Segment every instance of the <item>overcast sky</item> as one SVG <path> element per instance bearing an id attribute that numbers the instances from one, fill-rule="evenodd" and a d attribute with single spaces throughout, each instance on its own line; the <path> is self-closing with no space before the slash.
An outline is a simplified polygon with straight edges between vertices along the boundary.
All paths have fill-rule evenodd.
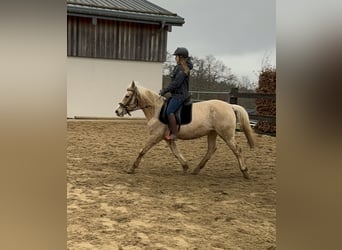
<path id="1" fill-rule="evenodd" d="M 271 65 L 275 66 L 276 62 L 276 29 L 275 0 L 202 0 L 148 0 L 151 2 L 184 18 L 186 23 L 182 26 L 173 26 L 172 32 L 168 33 L 168 51 L 172 52 L 178 47 L 187 47 L 191 56 L 196 56 L 202 58 L 207 55 L 213 55 L 224 63 L 232 72 L 240 77 L 244 75 L 249 77 L 253 81 L 257 81 L 257 73 L 261 70 L 263 58 L 268 57 Z"/>

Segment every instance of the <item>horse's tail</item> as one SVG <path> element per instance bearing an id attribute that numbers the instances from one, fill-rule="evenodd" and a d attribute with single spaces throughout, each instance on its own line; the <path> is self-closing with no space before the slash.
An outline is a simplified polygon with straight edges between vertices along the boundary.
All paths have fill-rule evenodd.
<path id="1" fill-rule="evenodd" d="M 250 148 L 254 148 L 255 144 L 255 141 L 252 128 L 251 128 L 248 114 L 246 110 L 241 106 L 232 104 L 232 107 L 235 112 L 237 115 L 237 119 L 240 124 L 240 128 L 244 131 L 246 137 Z"/>

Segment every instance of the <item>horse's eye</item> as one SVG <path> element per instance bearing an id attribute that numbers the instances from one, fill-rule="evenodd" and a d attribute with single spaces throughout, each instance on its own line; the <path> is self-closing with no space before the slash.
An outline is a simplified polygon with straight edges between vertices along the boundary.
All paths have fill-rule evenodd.
<path id="1" fill-rule="evenodd" d="M 127 96 L 126 94 L 125 98 L 129 98 L 128 94 Z"/>

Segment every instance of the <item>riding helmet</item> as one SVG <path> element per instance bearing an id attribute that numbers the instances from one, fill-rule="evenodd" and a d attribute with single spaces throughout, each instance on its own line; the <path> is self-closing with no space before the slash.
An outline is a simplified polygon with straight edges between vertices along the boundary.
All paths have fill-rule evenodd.
<path id="1" fill-rule="evenodd" d="M 174 55 L 182 56 L 183 58 L 187 58 L 189 53 L 188 54 L 188 50 L 186 48 L 182 47 L 178 47 L 173 54 Z"/>

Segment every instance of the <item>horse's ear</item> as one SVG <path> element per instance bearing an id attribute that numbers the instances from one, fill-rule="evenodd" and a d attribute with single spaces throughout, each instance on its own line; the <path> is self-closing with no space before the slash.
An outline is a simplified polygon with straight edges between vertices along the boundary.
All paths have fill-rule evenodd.
<path id="1" fill-rule="evenodd" d="M 137 88 L 136 87 L 134 80 L 132 80 L 131 87 L 133 89 Z"/>

